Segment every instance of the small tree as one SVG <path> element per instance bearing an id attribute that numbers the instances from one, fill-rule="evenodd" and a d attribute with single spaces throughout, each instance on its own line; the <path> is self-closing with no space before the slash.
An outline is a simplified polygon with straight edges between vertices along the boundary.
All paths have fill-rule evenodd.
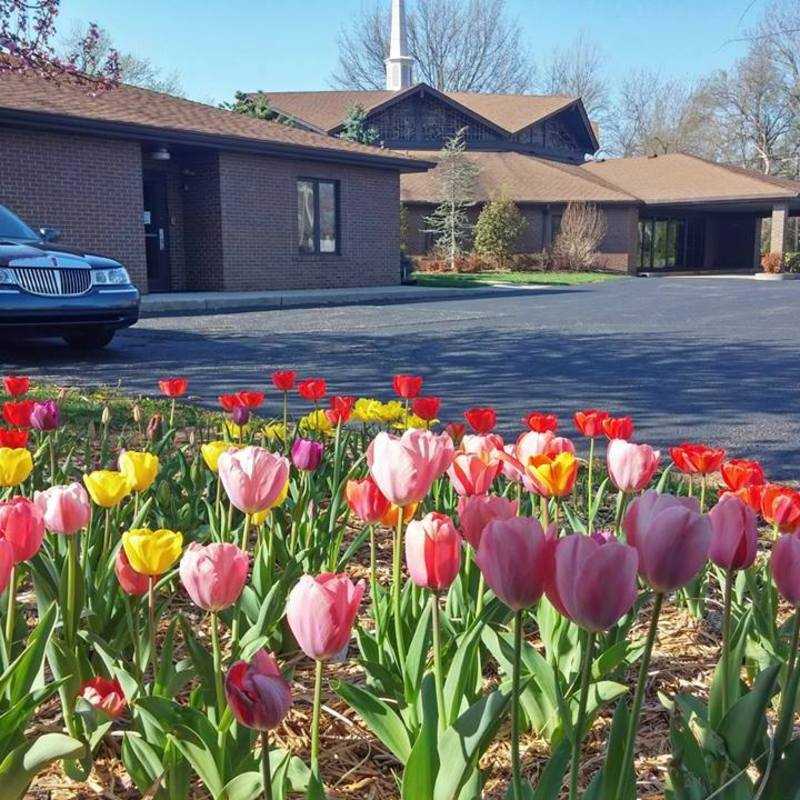
<path id="1" fill-rule="evenodd" d="M 447 141 L 440 154 L 438 165 L 436 169 L 442 201 L 432 214 L 423 221 L 428 227 L 423 231 L 435 235 L 435 250 L 443 257 L 448 259 L 451 270 L 455 270 L 456 259 L 464 253 L 464 248 L 472 228 L 467 211 L 474 205 L 474 195 L 475 183 L 479 170 L 466 156 L 466 128 L 462 128 L 454 137 Z"/>
<path id="2" fill-rule="evenodd" d="M 251 116 L 258 119 L 276 122 L 291 127 L 295 127 L 296 123 L 294 118 L 283 114 L 272 107 L 268 99 L 259 93 L 252 95 L 237 90 L 232 103 L 224 102 L 220 104 L 220 108 Z"/>
<path id="3" fill-rule="evenodd" d="M 342 132 L 339 134 L 340 138 L 368 145 L 372 145 L 376 143 L 379 137 L 379 131 L 374 127 L 368 126 L 366 121 L 367 117 L 367 112 L 362 105 L 357 104 L 347 109 Z"/>
<path id="4" fill-rule="evenodd" d="M 517 205 L 503 193 L 484 204 L 475 228 L 474 246 L 477 253 L 494 259 L 501 269 L 505 268 L 510 258 L 515 251 L 518 239 L 528 224 Z"/>
<path id="5" fill-rule="evenodd" d="M 560 229 L 553 246 L 553 259 L 557 266 L 573 270 L 588 269 L 596 263 L 598 247 L 608 231 L 605 215 L 596 205 L 589 203 L 569 203 L 563 214 Z"/>

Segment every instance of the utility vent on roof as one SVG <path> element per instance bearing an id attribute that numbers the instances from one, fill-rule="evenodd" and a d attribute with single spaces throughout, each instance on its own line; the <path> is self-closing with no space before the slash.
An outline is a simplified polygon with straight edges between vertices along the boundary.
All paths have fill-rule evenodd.
<path id="1" fill-rule="evenodd" d="M 658 154 L 656 153 L 652 153 L 647 156 L 650 159 L 654 159 L 658 158 Z"/>

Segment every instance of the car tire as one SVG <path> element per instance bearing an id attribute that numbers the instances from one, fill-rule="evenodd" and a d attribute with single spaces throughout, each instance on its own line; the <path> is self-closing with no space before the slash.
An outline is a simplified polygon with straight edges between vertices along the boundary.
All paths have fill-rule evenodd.
<path id="1" fill-rule="evenodd" d="M 97 327 L 74 332 L 68 334 L 63 337 L 67 344 L 74 349 L 87 350 L 97 350 L 106 347 L 114 339 L 115 331 L 104 327 Z"/>

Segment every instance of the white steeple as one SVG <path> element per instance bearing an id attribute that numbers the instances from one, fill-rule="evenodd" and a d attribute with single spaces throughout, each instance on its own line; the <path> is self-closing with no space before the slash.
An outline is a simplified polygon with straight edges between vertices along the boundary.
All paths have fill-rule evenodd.
<path id="1" fill-rule="evenodd" d="M 386 61 L 386 88 L 391 91 L 401 91 L 412 87 L 412 73 L 413 59 L 408 54 L 407 31 L 407 24 L 405 10 L 405 0 L 392 0 L 391 44 L 389 57 Z"/>

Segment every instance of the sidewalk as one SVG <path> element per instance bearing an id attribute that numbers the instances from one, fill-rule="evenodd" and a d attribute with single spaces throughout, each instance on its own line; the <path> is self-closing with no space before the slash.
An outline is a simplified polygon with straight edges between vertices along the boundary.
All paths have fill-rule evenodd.
<path id="1" fill-rule="evenodd" d="M 525 294 L 551 288 L 547 286 L 503 286 L 495 285 L 470 288 L 440 288 L 409 286 L 394 286 L 320 290 L 294 290 L 267 292 L 216 292 L 156 293 L 141 296 L 141 314 L 142 318 L 176 315 L 202 315 L 248 311 L 256 311 L 311 307 L 424 302 Z"/>

